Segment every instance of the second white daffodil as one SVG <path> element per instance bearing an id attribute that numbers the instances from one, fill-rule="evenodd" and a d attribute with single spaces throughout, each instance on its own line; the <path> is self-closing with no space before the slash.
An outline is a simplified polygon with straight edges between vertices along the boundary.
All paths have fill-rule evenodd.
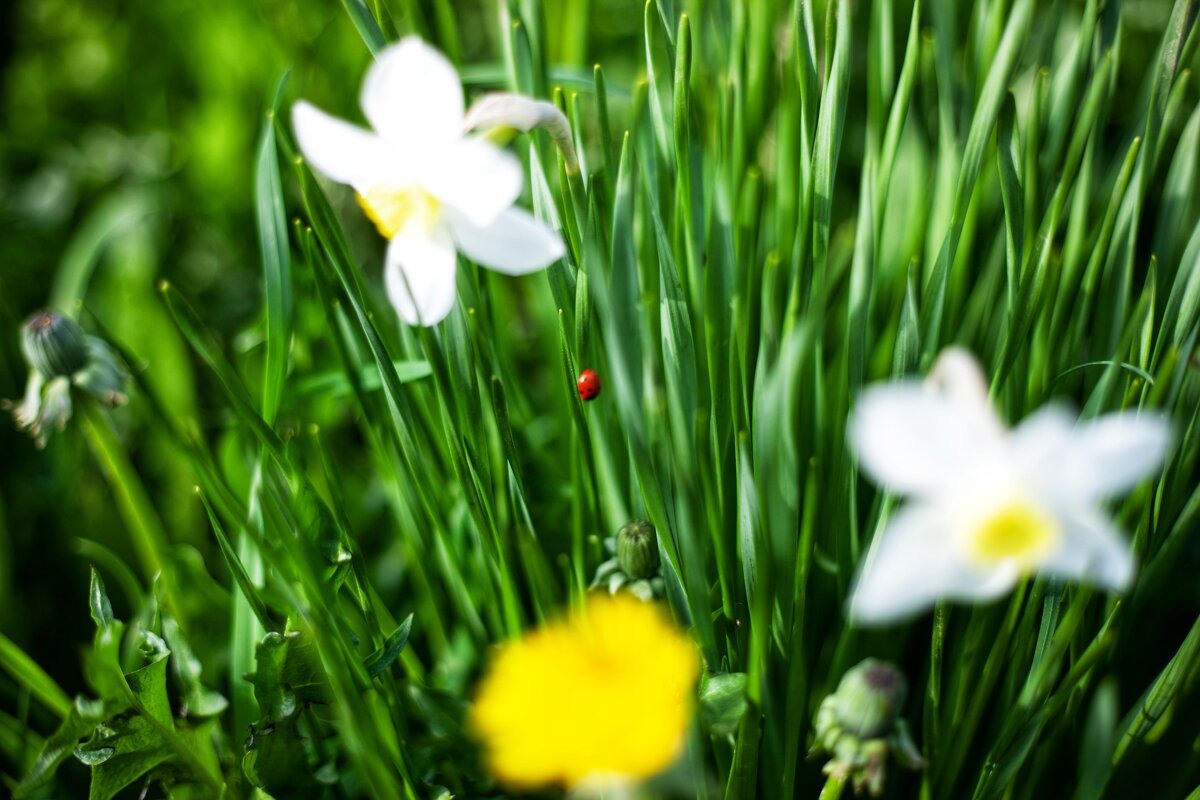
<path id="1" fill-rule="evenodd" d="M 976 363 L 961 350 L 944 353 L 926 383 L 902 382 L 868 388 L 858 402 L 850 427 L 851 444 L 864 471 L 889 490 L 910 498 L 890 519 L 863 564 L 850 598 L 850 617 L 862 624 L 883 624 L 909 616 L 943 599 L 984 600 L 1006 593 L 1023 577 L 1034 571 L 1123 591 L 1132 580 L 1134 565 L 1129 546 L 1100 507 L 1103 499 L 1129 490 L 1161 466 L 1170 439 L 1168 422 L 1151 414 L 1117 413 L 1084 422 L 1057 405 L 1039 410 L 1011 431 L 1005 428 L 986 399 L 986 385 Z"/>
<path id="2" fill-rule="evenodd" d="M 362 207 L 389 242 L 384 277 L 389 297 L 401 318 L 409 324 L 432 325 L 445 318 L 455 303 L 457 251 L 480 264 L 513 276 L 542 269 L 565 255 L 561 236 L 514 204 L 523 189 L 524 174 L 518 159 L 484 139 L 465 135 L 463 90 L 455 69 L 442 55 L 413 36 L 382 51 L 368 72 L 361 92 L 361 105 L 373 132 L 334 118 L 302 100 L 293 107 L 293 123 L 298 145 L 310 164 L 332 180 L 354 187 Z"/>

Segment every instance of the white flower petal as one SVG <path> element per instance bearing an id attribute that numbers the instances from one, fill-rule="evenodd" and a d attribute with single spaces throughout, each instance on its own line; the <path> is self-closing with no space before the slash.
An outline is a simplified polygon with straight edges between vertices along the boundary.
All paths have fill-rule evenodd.
<path id="1" fill-rule="evenodd" d="M 462 139 L 451 146 L 445 158 L 431 160 L 421 176 L 421 184 L 442 202 L 470 220 L 475 226 L 485 226 L 494 221 L 500 213 L 511 206 L 521 194 L 525 177 L 520 162 L 514 155 L 480 139 Z"/>
<path id="2" fill-rule="evenodd" d="M 462 137 L 464 101 L 460 79 L 452 64 L 440 53 L 416 37 L 410 36 L 383 51 L 368 71 L 361 93 L 361 107 L 374 128 L 389 144 L 406 152 L 408 158 L 421 159 L 431 151 L 442 150 Z"/>
<path id="3" fill-rule="evenodd" d="M 451 222 L 455 242 L 463 253 L 481 265 L 509 275 L 520 275 L 543 269 L 564 256 L 565 250 L 561 236 L 521 208 L 513 207 L 501 213 L 489 226 L 479 228 L 463 216 L 453 216 Z"/>
<path id="4" fill-rule="evenodd" d="M 319 172 L 334 181 L 351 185 L 361 192 L 381 178 L 395 176 L 399 171 L 394 155 L 381 139 L 373 133 L 327 114 L 309 103 L 300 100 L 292 108 L 293 127 L 299 147 L 305 159 Z"/>
<path id="5" fill-rule="evenodd" d="M 991 599 L 1010 590 L 1020 576 L 1014 568 L 1006 567 L 983 572 L 965 562 L 956 545 L 952 519 L 942 511 L 927 504 L 909 504 L 892 517 L 864 561 L 851 594 L 849 612 L 854 623 L 862 625 L 880 625 L 896 622 L 930 607 L 939 599 L 980 600 Z"/>
<path id="6" fill-rule="evenodd" d="M 987 380 L 978 362 L 970 352 L 958 346 L 952 346 L 942 350 L 926 378 L 926 385 L 933 387 L 956 403 L 970 404 L 979 407 L 985 407 L 989 404 Z"/>
<path id="7" fill-rule="evenodd" d="M 445 318 L 453 308 L 456 298 L 456 251 L 445 229 L 437 229 L 431 235 L 403 234 L 392 239 L 388 247 L 385 268 L 385 283 L 389 297 L 398 314 L 407 324 L 431 326 Z"/>
<path id="8" fill-rule="evenodd" d="M 1076 424 L 1074 416 L 1064 408 L 1052 406 L 1039 411 L 1022 423 L 1013 433 L 1014 456 L 1028 473 L 1030 482 L 1049 499 L 1059 505 L 1086 504 L 1128 491 L 1161 466 L 1170 442 L 1170 426 L 1164 418 L 1149 414 L 1119 413 Z"/>
<path id="9" fill-rule="evenodd" d="M 868 388 L 857 402 L 849 428 L 851 443 L 864 470 L 890 490 L 921 495 L 929 495 L 957 487 L 978 476 L 978 468 L 991 462 L 994 467 L 1003 446 L 1003 430 L 990 407 L 962 403 L 920 384 L 909 382 L 889 384 Z"/>
<path id="10" fill-rule="evenodd" d="M 1087 508 L 1076 508 L 1063 515 L 1063 539 L 1060 549 L 1040 568 L 1046 572 L 1069 579 L 1090 581 L 1112 590 L 1123 591 L 1130 585 L 1134 574 L 1134 561 L 1129 544 L 1102 512 Z"/>
<path id="11" fill-rule="evenodd" d="M 1106 497 L 1126 492 L 1161 467 L 1169 446 L 1171 435 L 1169 422 L 1160 416 L 1126 412 L 1107 415 L 1081 424 L 1076 431 L 1072 451 L 1078 463 L 1089 465 L 1093 473 L 1088 487 L 1095 497 Z"/>

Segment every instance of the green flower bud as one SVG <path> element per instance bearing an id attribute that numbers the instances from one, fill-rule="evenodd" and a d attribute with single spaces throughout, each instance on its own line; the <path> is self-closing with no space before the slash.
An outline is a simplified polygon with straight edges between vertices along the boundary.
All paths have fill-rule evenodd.
<path id="1" fill-rule="evenodd" d="M 616 546 L 617 558 L 622 571 L 632 580 L 647 579 L 656 575 L 660 566 L 656 530 L 648 521 L 637 520 L 624 525 L 618 533 Z"/>
<path id="2" fill-rule="evenodd" d="M 920 770 L 925 764 L 900 715 L 906 692 L 906 681 L 895 666 L 875 659 L 866 659 L 844 675 L 836 691 L 822 701 L 817 714 L 812 755 L 823 753 L 832 756 L 823 769 L 826 774 L 851 779 L 857 791 L 867 790 L 876 797 L 883 792 L 888 756 L 894 754 L 901 765 Z"/>
<path id="3" fill-rule="evenodd" d="M 49 379 L 59 376 L 70 376 L 87 365 L 89 354 L 84 333 L 77 323 L 53 310 L 45 310 L 34 315 L 27 320 L 23 328 L 22 346 L 26 359 L 43 377 Z"/>
<path id="4" fill-rule="evenodd" d="M 64 428 L 72 413 L 72 392 L 74 386 L 110 408 L 128 400 L 124 391 L 129 372 L 114 350 L 101 339 L 85 335 L 77 323 L 53 310 L 45 310 L 29 318 L 22 328 L 22 348 L 31 368 L 26 390 L 20 402 L 0 400 L 0 408 L 11 410 L 19 427 L 29 432 L 40 447 L 52 431 Z"/>
<path id="5" fill-rule="evenodd" d="M 893 665 L 874 659 L 866 659 L 844 675 L 835 694 L 834 714 L 838 725 L 842 730 L 860 739 L 872 739 L 886 736 L 891 731 L 903 705 L 907 689 L 904 677 Z"/>
<path id="6" fill-rule="evenodd" d="M 537 127 L 547 131 L 562 154 L 569 173 L 576 174 L 579 169 L 578 157 L 575 150 L 568 120 L 554 104 L 511 93 L 492 93 L 483 96 L 467 111 L 464 121 L 464 128 L 468 131 L 476 130 L 483 131 L 486 138 L 500 145 L 505 145 L 515 137 L 518 132 L 528 133 Z"/>

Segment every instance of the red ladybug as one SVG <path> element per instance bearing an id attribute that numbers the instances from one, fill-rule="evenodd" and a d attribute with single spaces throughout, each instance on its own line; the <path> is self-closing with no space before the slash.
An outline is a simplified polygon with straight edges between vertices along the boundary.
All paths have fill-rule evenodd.
<path id="1" fill-rule="evenodd" d="M 601 388 L 601 382 L 597 373 L 591 369 L 585 369 L 580 374 L 577 380 L 577 387 L 580 398 L 585 401 L 590 401 L 599 396 Z"/>

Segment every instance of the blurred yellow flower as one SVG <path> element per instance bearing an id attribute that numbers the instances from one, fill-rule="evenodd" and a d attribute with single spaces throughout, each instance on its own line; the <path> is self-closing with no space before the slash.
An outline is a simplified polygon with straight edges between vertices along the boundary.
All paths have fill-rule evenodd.
<path id="1" fill-rule="evenodd" d="M 625 595 L 597 596 L 568 618 L 548 624 L 503 647 L 483 681 L 472 714 L 473 726 L 487 748 L 488 766 L 501 781 L 517 789 L 557 784 L 572 787 L 606 781 L 631 782 L 650 777 L 666 768 L 679 756 L 692 712 L 691 694 L 700 669 L 698 651 L 688 638 L 676 630 L 660 607 Z"/>

